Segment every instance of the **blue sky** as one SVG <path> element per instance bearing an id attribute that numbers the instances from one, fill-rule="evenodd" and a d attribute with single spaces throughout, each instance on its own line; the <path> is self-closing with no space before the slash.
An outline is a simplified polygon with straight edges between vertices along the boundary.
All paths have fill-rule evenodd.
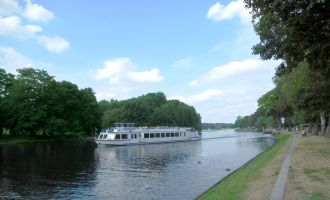
<path id="1" fill-rule="evenodd" d="M 263 94 L 274 87 L 271 79 L 278 61 L 261 61 L 258 56 L 251 55 L 251 47 L 259 41 L 250 22 L 251 18 L 241 0 L 227 1 L 163 1 L 159 0 L 121 1 L 104 0 L 94 1 L 70 1 L 66 0 L 46 1 L 22 0 L 0 0 L 0 67 L 13 74 L 17 68 L 30 66 L 45 69 L 58 80 L 68 80 L 82 87 L 92 87 L 98 99 L 125 99 L 152 92 L 162 91 L 171 99 L 177 99 L 194 106 L 201 115 L 203 122 L 233 122 L 238 115 L 245 115 L 253 113 L 257 107 L 257 99 Z"/>

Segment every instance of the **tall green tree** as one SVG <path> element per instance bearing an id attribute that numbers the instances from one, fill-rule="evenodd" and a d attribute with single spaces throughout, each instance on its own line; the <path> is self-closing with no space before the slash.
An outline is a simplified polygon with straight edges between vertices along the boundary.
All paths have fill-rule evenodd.
<path id="1" fill-rule="evenodd" d="M 14 77 L 12 74 L 7 74 L 5 70 L 0 68 L 0 136 L 2 136 L 6 123 L 8 116 L 8 98 L 10 87 L 13 85 Z"/>
<path id="2" fill-rule="evenodd" d="M 8 112 L 9 114 L 8 125 L 10 129 L 13 134 L 22 133 L 34 136 L 38 132 L 42 130 L 46 123 L 47 117 L 47 113 L 49 108 L 48 105 L 43 103 L 44 97 L 49 86 L 54 80 L 46 71 L 30 68 L 24 68 L 18 70 L 13 86 L 12 86 L 8 95 Z"/>
<path id="3" fill-rule="evenodd" d="M 310 64 L 312 68 L 319 69 L 329 75 L 330 49 L 330 2 L 326 0 L 280 0 L 270 0 L 266 1 L 262 0 L 244 0 L 247 7 L 251 9 L 255 31 L 260 36 L 260 42 L 253 47 L 254 54 L 259 54 L 263 60 L 272 58 L 284 60 L 287 67 L 294 68 L 300 62 L 306 60 Z"/>

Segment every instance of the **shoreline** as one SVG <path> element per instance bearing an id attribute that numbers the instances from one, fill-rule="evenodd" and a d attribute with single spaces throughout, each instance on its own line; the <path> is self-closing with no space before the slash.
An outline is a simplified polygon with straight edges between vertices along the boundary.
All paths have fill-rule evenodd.
<path id="1" fill-rule="evenodd" d="M 81 140 L 82 141 L 86 140 L 86 141 L 95 139 L 91 136 L 86 136 L 68 137 L 57 137 L 43 138 L 23 136 L 17 136 L 3 137 L 4 136 L 0 137 L 0 145 L 17 144 L 30 144 L 37 143 L 54 142 L 73 141 Z"/>
<path id="2" fill-rule="evenodd" d="M 243 165 L 237 169 L 233 171 L 225 177 L 216 183 L 197 197 L 195 199 L 219 199 L 220 196 L 224 199 L 241 199 L 244 193 L 247 189 L 249 183 L 258 178 L 260 178 L 261 174 L 261 170 L 272 160 L 273 160 L 286 145 L 291 138 L 291 134 L 282 134 L 278 136 L 274 144 L 270 147 L 247 162 Z"/>

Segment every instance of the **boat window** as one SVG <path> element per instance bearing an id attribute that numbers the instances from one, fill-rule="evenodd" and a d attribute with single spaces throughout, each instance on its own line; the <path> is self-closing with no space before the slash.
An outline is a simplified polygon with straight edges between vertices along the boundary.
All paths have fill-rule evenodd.
<path id="1" fill-rule="evenodd" d="M 155 136 L 154 132 L 153 134 L 152 132 L 150 135 L 150 138 L 154 138 Z"/>
<path id="2" fill-rule="evenodd" d="M 182 135 L 181 131 L 179 134 L 180 138 Z"/>
<path id="3" fill-rule="evenodd" d="M 184 136 L 186 136 L 186 133 L 184 131 Z"/>
<path id="4" fill-rule="evenodd" d="M 175 133 L 175 137 L 179 137 L 179 133 Z"/>
<path id="5" fill-rule="evenodd" d="M 134 138 L 136 139 L 137 138 L 137 134 L 134 134 Z"/>
<path id="6" fill-rule="evenodd" d="M 122 134 L 122 139 L 127 139 L 127 134 Z"/>
<path id="7" fill-rule="evenodd" d="M 165 133 L 161 133 L 161 136 L 162 138 L 165 137 Z"/>
<path id="8" fill-rule="evenodd" d="M 174 137 L 174 133 L 171 133 L 171 137 Z"/>
<path id="9" fill-rule="evenodd" d="M 144 136 L 144 138 L 149 138 L 149 134 L 147 133 L 145 133 Z"/>
<path id="10" fill-rule="evenodd" d="M 119 140 L 120 139 L 120 135 L 118 134 L 117 134 L 114 136 L 116 137 L 114 138 Z"/>
<path id="11" fill-rule="evenodd" d="M 107 138 L 107 134 L 104 134 L 103 137 L 103 139 L 106 139 Z"/>
<path id="12" fill-rule="evenodd" d="M 160 137 L 160 133 L 156 133 L 156 138 L 159 138 Z"/>
<path id="13" fill-rule="evenodd" d="M 103 134 L 102 133 L 99 137 L 101 140 L 103 138 Z"/>
<path id="14" fill-rule="evenodd" d="M 170 133 L 166 133 L 166 137 L 170 137 Z"/>

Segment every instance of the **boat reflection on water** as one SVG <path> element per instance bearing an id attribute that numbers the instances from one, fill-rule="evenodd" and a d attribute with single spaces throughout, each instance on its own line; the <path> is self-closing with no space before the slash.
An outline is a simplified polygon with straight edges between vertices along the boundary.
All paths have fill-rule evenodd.
<path id="1" fill-rule="evenodd" d="M 114 146 L 99 146 L 97 152 L 100 165 L 98 169 L 98 179 L 96 187 L 98 194 L 98 198 L 103 199 L 109 198 L 112 199 L 131 199 L 134 193 L 134 199 L 155 199 L 164 198 L 164 193 L 166 190 L 170 191 L 189 180 L 186 176 L 194 173 L 194 169 L 188 165 L 198 165 L 196 158 L 200 153 L 202 149 L 202 141 L 193 141 L 189 142 L 185 142 L 169 143 L 112 147 Z M 174 199 L 177 194 L 171 193 Z M 172 183 L 177 179 L 177 184 Z M 177 174 L 178 170 L 182 172 Z"/>

